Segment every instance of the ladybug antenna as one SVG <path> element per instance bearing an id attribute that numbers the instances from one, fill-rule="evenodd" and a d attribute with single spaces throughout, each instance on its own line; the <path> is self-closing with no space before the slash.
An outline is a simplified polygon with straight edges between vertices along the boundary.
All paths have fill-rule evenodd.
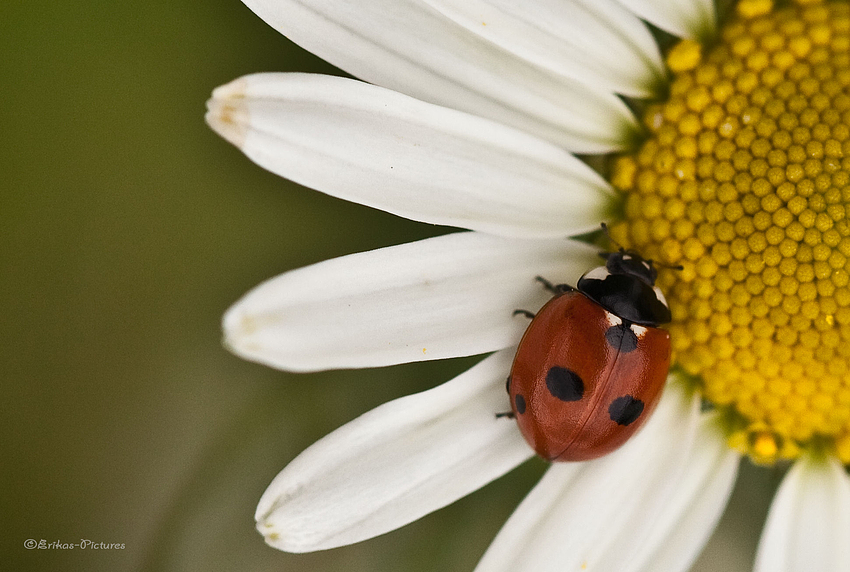
<path id="1" fill-rule="evenodd" d="M 601 222 L 600 225 L 605 234 L 605 235 L 612 244 L 617 247 L 620 252 L 624 252 L 626 249 L 622 245 L 612 238 L 608 225 L 604 222 Z"/>
<path id="2" fill-rule="evenodd" d="M 611 236 L 608 225 L 605 222 L 601 222 L 600 225 L 606 236 L 613 245 L 617 247 L 619 253 L 623 254 L 627 253 L 632 254 L 637 254 L 633 251 L 625 248 Z M 685 268 L 681 265 L 675 265 L 663 263 L 652 260 L 645 260 L 650 266 L 655 267 L 681 271 Z M 607 260 L 612 252 L 600 252 L 601 257 Z"/>
<path id="3" fill-rule="evenodd" d="M 602 258 L 607 260 L 611 255 L 616 253 L 623 254 L 633 252 L 623 247 L 620 243 L 613 239 L 610 233 L 608 225 L 604 222 L 601 222 L 600 225 L 610 243 L 611 243 L 618 249 L 615 251 L 608 251 L 600 252 L 599 255 Z"/>
<path id="4" fill-rule="evenodd" d="M 647 262 L 656 267 L 669 269 L 674 270 L 682 271 L 684 269 L 683 265 L 679 264 L 680 265 L 675 265 L 663 263 L 656 261 L 651 260 L 647 260 Z"/>

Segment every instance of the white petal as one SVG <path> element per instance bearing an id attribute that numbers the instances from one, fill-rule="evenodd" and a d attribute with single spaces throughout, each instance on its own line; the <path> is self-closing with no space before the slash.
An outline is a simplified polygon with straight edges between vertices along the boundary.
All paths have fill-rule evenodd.
<path id="1" fill-rule="evenodd" d="M 699 39 L 711 37 L 714 33 L 717 23 L 714 0 L 617 0 L 623 5 L 636 14 L 660 28 L 679 36 L 688 38 Z"/>
<path id="2" fill-rule="evenodd" d="M 275 173 L 331 195 L 381 209 L 414 220 L 514 236 L 537 237 L 561 237 L 597 228 L 610 212 L 613 194 L 606 182 L 589 167 L 559 147 L 491 121 L 424 102 L 378 87 L 345 78 L 307 74 L 257 74 L 242 78 L 215 90 L 207 122 L 258 164 Z"/>
<path id="3" fill-rule="evenodd" d="M 620 100 L 601 88 L 591 89 L 532 65 L 464 29 L 417 0 L 362 0 L 358 2 L 339 2 L 332 0 L 242 0 L 258 15 L 294 42 L 359 78 L 420 99 L 490 118 L 548 139 L 576 152 L 604 152 L 625 147 L 636 128 L 634 117 Z"/>
<path id="4" fill-rule="evenodd" d="M 271 546 L 291 552 L 313 551 L 349 544 L 379 535 L 409 523 L 474 491 L 518 465 L 533 454 L 512 420 L 495 416 L 510 408 L 503 383 L 510 367 L 513 351 L 503 351 L 490 357 L 448 383 L 431 390 L 387 403 L 345 425 L 305 450 L 276 477 L 260 500 L 256 513 L 257 527 Z"/>
<path id="5" fill-rule="evenodd" d="M 785 477 L 771 506 L 759 545 L 754 572 L 842 572 L 850 570 L 850 477 L 840 463 L 834 458 L 820 459 L 813 456 L 806 456 L 797 461 Z"/>
<path id="6" fill-rule="evenodd" d="M 477 572 L 512 571 L 552 572 L 566 570 L 610 571 L 657 570 L 672 572 L 684 569 L 654 567 L 654 556 L 681 566 L 684 560 L 692 560 L 722 510 L 731 481 L 730 468 L 733 464 L 725 453 L 717 454 L 717 446 L 704 442 L 706 427 L 701 423 L 698 396 L 688 399 L 676 384 L 670 384 L 653 417 L 634 439 L 610 455 L 587 463 L 553 465 L 538 485 L 521 504 L 497 536 L 479 564 Z M 696 540 L 677 538 L 678 546 L 665 547 L 669 531 L 678 524 L 689 527 Z M 711 491 L 700 490 L 702 486 L 716 477 L 720 484 L 711 483 Z M 698 510 L 698 514 L 684 514 L 689 510 Z"/>
<path id="7" fill-rule="evenodd" d="M 568 241 L 524 241 L 474 233 L 458 233 L 412 243 L 342 257 L 286 273 L 261 284 L 242 298 L 223 317 L 226 345 L 243 357 L 286 370 L 304 371 L 352 367 L 368 367 L 483 353 L 516 344 L 528 320 L 511 314 L 515 309 L 537 310 L 550 296 L 534 279 L 539 274 L 555 282 L 574 282 L 594 261 L 596 250 L 584 244 Z"/>
<path id="8" fill-rule="evenodd" d="M 652 97 L 665 76 L 662 59 L 656 43 L 643 23 L 613 0 L 546 0 L 518 3 L 511 0 L 424 0 L 430 5 L 457 23 L 518 57 L 563 76 L 575 79 L 583 83 L 635 97 Z"/>
<path id="9" fill-rule="evenodd" d="M 682 478 L 675 485 L 674 493 L 664 506 L 662 515 L 652 526 L 642 551 L 628 566 L 619 564 L 613 568 L 624 572 L 661 570 L 668 572 L 689 570 L 711 535 L 725 509 L 736 479 L 741 456 L 727 446 L 722 432 L 718 427 L 718 414 L 704 414 L 701 419 L 693 449 L 687 460 Z"/>

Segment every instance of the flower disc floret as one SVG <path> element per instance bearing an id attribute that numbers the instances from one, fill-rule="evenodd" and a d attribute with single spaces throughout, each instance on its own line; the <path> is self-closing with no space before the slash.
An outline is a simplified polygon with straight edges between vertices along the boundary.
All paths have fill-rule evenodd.
<path id="1" fill-rule="evenodd" d="M 850 221 L 847 216 L 850 203 L 850 4 L 809 2 L 773 11 L 769 2 L 739 2 L 737 13 L 722 30 L 717 45 L 702 54 L 687 40 L 672 49 L 667 59 L 674 76 L 668 101 L 648 108 L 643 120 L 651 136 L 634 154 L 617 158 L 610 181 L 626 194 L 625 221 L 612 229 L 613 238 L 664 264 L 681 265 L 681 271 L 663 271 L 658 279 L 674 314 L 671 329 L 675 364 L 702 380 L 705 398 L 728 411 L 739 422 L 729 441 L 760 463 L 798 456 L 801 445 L 828 442 L 845 463 L 850 463 Z"/>

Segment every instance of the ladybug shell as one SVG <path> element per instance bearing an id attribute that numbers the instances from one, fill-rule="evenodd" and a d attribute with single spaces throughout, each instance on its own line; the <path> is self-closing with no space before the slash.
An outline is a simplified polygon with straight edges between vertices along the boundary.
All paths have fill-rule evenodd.
<path id="1" fill-rule="evenodd" d="M 513 413 L 526 440 L 541 457 L 554 461 L 581 461 L 600 457 L 618 448 L 640 428 L 657 405 L 666 380 L 670 362 L 670 339 L 667 331 L 655 327 L 627 324 L 576 289 L 552 298 L 535 316 L 520 342 L 508 381 L 508 389 Z"/>

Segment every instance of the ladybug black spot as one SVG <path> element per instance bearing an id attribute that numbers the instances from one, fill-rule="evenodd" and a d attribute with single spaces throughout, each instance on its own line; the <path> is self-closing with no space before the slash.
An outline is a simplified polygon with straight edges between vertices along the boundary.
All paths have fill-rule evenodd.
<path id="1" fill-rule="evenodd" d="M 620 425 L 626 426 L 638 419 L 644 408 L 644 402 L 629 395 L 625 395 L 617 398 L 612 401 L 608 409 L 609 413 L 610 419 Z"/>
<path id="2" fill-rule="evenodd" d="M 637 348 L 638 341 L 637 337 L 630 327 L 622 323 L 621 324 L 609 327 L 606 331 L 605 336 L 609 344 L 614 348 L 622 352 L 631 352 Z"/>
<path id="3" fill-rule="evenodd" d="M 547 373 L 546 378 L 546 385 L 551 395 L 560 400 L 570 402 L 579 400 L 583 397 L 584 389 L 584 385 L 583 381 L 577 373 L 569 369 L 557 366 L 553 366 Z"/>
<path id="4" fill-rule="evenodd" d="M 524 414 L 526 410 L 526 402 L 523 396 L 518 394 L 515 398 L 516 411 L 520 414 Z"/>

